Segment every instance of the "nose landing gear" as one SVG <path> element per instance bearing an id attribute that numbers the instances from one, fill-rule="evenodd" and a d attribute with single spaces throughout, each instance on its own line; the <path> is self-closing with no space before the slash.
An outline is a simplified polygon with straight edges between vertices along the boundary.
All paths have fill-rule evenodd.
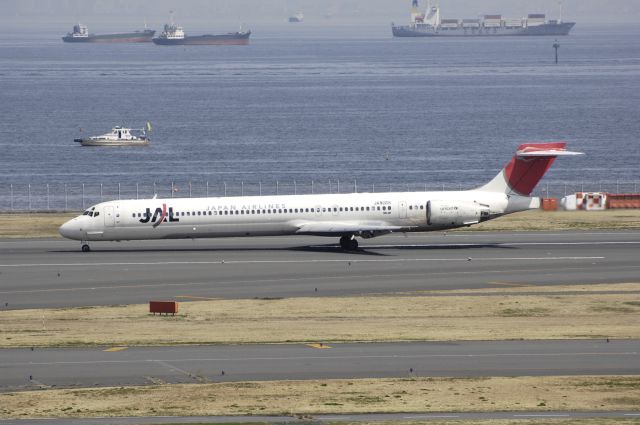
<path id="1" fill-rule="evenodd" d="M 340 245 L 343 250 L 348 251 L 356 251 L 358 248 L 358 242 L 353 235 L 349 236 L 342 236 L 340 239 Z"/>

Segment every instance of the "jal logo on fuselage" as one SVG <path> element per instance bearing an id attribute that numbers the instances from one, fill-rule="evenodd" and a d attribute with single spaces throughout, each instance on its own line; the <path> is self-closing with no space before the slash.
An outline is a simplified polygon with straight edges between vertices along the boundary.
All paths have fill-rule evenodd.
<path id="1" fill-rule="evenodd" d="M 142 215 L 144 216 L 139 220 L 142 223 L 152 222 L 154 228 L 159 226 L 162 223 L 167 221 L 172 222 L 178 222 L 179 218 L 174 216 L 173 207 L 169 207 L 167 211 L 167 205 L 163 203 L 161 208 L 157 207 L 152 215 L 150 208 L 146 208 L 146 212 Z"/>

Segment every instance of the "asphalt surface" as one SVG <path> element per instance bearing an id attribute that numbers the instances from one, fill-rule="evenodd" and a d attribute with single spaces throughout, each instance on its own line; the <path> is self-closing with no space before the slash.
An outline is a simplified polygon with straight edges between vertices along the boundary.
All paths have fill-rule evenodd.
<path id="1" fill-rule="evenodd" d="M 397 343 L 335 344 L 318 346 L 296 345 L 261 345 L 150 347 L 134 347 L 117 351 L 103 351 L 109 348 L 23 349 L 0 349 L 0 391 L 29 390 L 43 388 L 144 385 L 155 383 L 188 383 L 281 380 L 339 379 L 441 376 L 451 377 L 592 375 L 637 375 L 640 371 L 640 340 L 547 340 L 543 341 L 484 341 L 441 343 L 427 342 Z"/>
<path id="2" fill-rule="evenodd" d="M 157 299 L 245 298 L 268 297 L 331 296 L 405 291 L 484 288 L 523 284 L 544 285 L 623 282 L 637 282 L 640 277 L 640 231 L 618 232 L 562 232 L 498 233 L 480 232 L 389 235 L 361 242 L 361 250 L 348 254 L 338 248 L 336 239 L 312 237 L 278 237 L 136 242 L 114 242 L 92 243 L 92 253 L 82 253 L 78 242 L 58 239 L 42 240 L 0 240 L 0 309 L 10 309 L 142 303 Z"/>
<path id="3" fill-rule="evenodd" d="M 0 240 L 0 310 L 29 308 L 144 303 L 152 299 L 177 299 L 327 296 L 451 289 L 513 287 L 516 292 L 519 285 L 549 285 L 624 282 L 637 282 L 640 276 L 640 232 L 554 232 L 506 233 L 470 232 L 392 235 L 361 242 L 361 249 L 353 254 L 340 251 L 334 239 L 307 237 L 253 238 L 107 243 L 92 243 L 92 253 L 81 253 L 77 242 L 57 239 L 41 240 Z M 209 382 L 256 380 L 428 376 L 607 375 L 639 373 L 640 340 L 617 341 L 517 341 L 373 344 L 338 344 L 320 348 L 298 345 L 143 347 L 112 351 L 95 348 L 69 349 L 0 349 L 0 391 L 115 385 L 142 385 L 150 383 Z M 595 417 L 638 418 L 637 411 L 616 412 L 514 412 L 421 414 L 315 415 L 314 421 L 369 421 L 467 419 L 576 418 Z M 298 417 L 175 417 L 18 420 L 22 424 L 216 422 L 299 422 Z M 1 420 L 2 424 L 18 423 L 13 420 Z"/>

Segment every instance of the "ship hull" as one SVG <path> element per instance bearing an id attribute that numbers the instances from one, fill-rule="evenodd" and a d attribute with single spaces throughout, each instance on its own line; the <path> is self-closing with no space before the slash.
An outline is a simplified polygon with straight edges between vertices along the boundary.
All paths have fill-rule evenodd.
<path id="1" fill-rule="evenodd" d="M 90 35 L 87 37 L 78 37 L 66 36 L 62 37 L 63 42 L 78 43 L 134 43 L 151 42 L 155 34 L 155 30 L 147 30 L 143 31 L 138 31 L 130 33 L 109 34 L 95 35 Z"/>
<path id="2" fill-rule="evenodd" d="M 130 140 L 122 141 L 103 139 L 76 139 L 75 141 L 80 143 L 83 146 L 112 146 L 116 147 L 135 146 L 145 146 L 149 145 L 149 139 Z"/>
<path id="3" fill-rule="evenodd" d="M 158 37 L 151 40 L 158 45 L 245 45 L 249 44 L 249 39 L 251 32 L 245 33 L 237 33 L 218 35 L 186 36 L 181 39 L 170 39 Z"/>
<path id="4" fill-rule="evenodd" d="M 430 26 L 398 26 L 392 25 L 392 32 L 394 37 L 483 37 L 506 36 L 567 36 L 575 24 L 574 22 L 565 22 L 557 24 L 546 24 L 534 26 L 515 28 L 502 27 L 494 28 L 459 28 L 447 29 L 441 28 L 437 30 Z"/>

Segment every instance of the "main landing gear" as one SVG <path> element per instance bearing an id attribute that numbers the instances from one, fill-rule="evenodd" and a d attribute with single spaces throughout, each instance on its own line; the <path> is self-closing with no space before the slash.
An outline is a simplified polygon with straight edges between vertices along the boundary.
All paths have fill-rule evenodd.
<path id="1" fill-rule="evenodd" d="M 81 247 L 82 252 L 90 252 L 91 250 L 90 246 L 86 243 L 83 243 Z"/>
<path id="2" fill-rule="evenodd" d="M 356 251 L 358 248 L 358 242 L 353 235 L 349 236 L 342 236 L 340 239 L 340 245 L 343 250 L 348 251 Z"/>

